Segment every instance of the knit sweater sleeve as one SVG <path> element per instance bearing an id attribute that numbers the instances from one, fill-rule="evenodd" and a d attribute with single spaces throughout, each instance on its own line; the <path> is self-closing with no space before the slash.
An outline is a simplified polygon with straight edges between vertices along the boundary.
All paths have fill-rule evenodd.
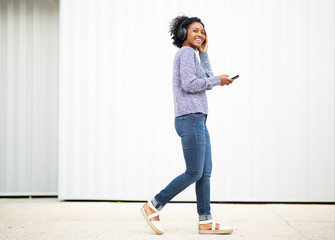
<path id="1" fill-rule="evenodd" d="M 200 62 L 201 66 L 207 77 L 213 77 L 214 74 L 213 74 L 210 62 L 209 60 L 207 50 L 206 52 L 200 53 L 199 52 Z M 210 90 L 213 88 L 209 86 L 206 90 Z"/>
<path id="2" fill-rule="evenodd" d="M 218 85 L 220 84 L 220 80 L 219 76 L 213 76 L 213 75 L 207 78 L 201 78 L 197 77 L 196 61 L 196 57 L 195 53 L 193 49 L 187 48 L 180 56 L 180 69 L 181 87 L 182 87 L 184 91 L 192 93 L 203 91 L 209 88 L 210 89 L 214 86 Z"/>

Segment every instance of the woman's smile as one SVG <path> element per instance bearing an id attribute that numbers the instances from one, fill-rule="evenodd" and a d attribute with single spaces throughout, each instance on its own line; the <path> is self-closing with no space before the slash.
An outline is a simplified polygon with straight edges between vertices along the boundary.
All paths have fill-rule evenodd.
<path id="1" fill-rule="evenodd" d="M 203 41 L 202 38 L 197 38 L 194 40 L 198 43 L 202 44 Z"/>

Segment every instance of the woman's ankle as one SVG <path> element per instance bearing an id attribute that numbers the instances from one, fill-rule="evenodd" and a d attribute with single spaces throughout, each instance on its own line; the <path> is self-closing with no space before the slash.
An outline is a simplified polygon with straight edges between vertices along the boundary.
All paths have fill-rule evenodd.
<path id="1" fill-rule="evenodd" d="M 147 202 L 144 206 L 144 209 L 148 216 L 156 212 L 155 210 L 150 207 L 148 203 Z M 159 216 L 152 218 L 151 221 L 157 221 L 161 220 L 159 218 Z"/>

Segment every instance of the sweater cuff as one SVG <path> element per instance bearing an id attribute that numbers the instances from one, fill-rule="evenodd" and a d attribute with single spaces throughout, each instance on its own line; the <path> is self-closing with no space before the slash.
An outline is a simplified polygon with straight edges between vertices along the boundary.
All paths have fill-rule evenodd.
<path id="1" fill-rule="evenodd" d="M 208 80 L 210 80 L 210 87 L 213 87 L 221 84 L 220 76 L 216 76 L 212 77 Z"/>
<path id="2" fill-rule="evenodd" d="M 199 53 L 200 60 L 205 59 L 203 60 L 208 59 L 208 52 L 207 51 L 205 52 Z"/>

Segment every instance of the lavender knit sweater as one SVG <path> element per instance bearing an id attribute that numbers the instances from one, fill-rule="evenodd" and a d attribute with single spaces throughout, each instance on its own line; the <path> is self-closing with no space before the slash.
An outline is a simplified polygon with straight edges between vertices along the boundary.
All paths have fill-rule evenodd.
<path id="1" fill-rule="evenodd" d="M 184 46 L 178 50 L 175 56 L 173 72 L 173 87 L 174 101 L 175 117 L 187 114 L 200 112 L 208 115 L 208 107 L 207 103 L 206 90 L 210 90 L 214 86 L 220 85 L 220 76 L 213 76 L 207 52 L 199 53 L 201 64 L 197 59 L 195 50 L 193 48 Z"/>

